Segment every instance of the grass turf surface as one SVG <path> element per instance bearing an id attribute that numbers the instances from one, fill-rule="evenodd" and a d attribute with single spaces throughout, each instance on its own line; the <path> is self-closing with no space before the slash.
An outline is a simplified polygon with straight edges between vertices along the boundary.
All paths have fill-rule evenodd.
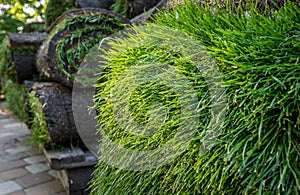
<path id="1" fill-rule="evenodd" d="M 283 9 L 263 13 L 253 6 L 248 8 L 246 12 L 240 9 L 234 11 L 219 9 L 201 8 L 198 3 L 187 2 L 182 6 L 173 7 L 173 10 L 158 15 L 155 22 L 160 25 L 179 29 L 188 34 L 193 41 L 204 46 L 208 52 L 216 61 L 224 82 L 221 85 L 226 89 L 227 103 L 227 112 L 221 132 L 217 139 L 210 143 L 209 151 L 204 154 L 200 152 L 205 138 L 202 133 L 205 129 L 205 124 L 199 122 L 198 128 L 187 149 L 173 161 L 156 169 L 140 171 L 128 170 L 109 165 L 104 161 L 100 161 L 91 184 L 93 194 L 103 193 L 138 194 L 167 194 L 195 194 L 199 193 L 248 194 L 299 194 L 300 165 L 299 160 L 300 155 L 299 134 L 299 77 L 300 73 L 299 62 L 299 37 L 300 11 L 298 6 L 288 3 Z M 160 48 L 160 44 L 152 45 L 154 49 L 129 53 L 132 48 L 128 47 L 128 42 L 136 44 L 138 50 L 140 45 L 147 44 L 136 40 L 146 40 L 150 37 L 157 37 L 163 40 L 169 39 L 167 32 L 163 35 L 154 31 L 139 29 L 135 35 L 114 45 L 113 50 L 107 53 L 108 66 L 114 74 L 108 74 L 107 78 L 99 80 L 107 86 L 107 92 L 113 89 L 119 78 L 119 74 L 128 69 L 122 62 L 126 61 L 128 66 L 137 66 L 143 62 L 150 62 L 157 63 L 161 59 L 172 63 L 172 55 L 156 55 Z M 110 139 L 128 149 L 148 150 L 149 143 L 154 143 L 153 147 L 164 144 L 165 140 L 163 134 L 156 136 L 153 142 L 143 142 L 143 137 L 136 135 L 131 135 L 115 121 L 110 108 L 111 101 L 101 101 L 101 92 L 106 88 L 99 84 L 99 98 L 95 100 L 95 106 L 99 111 L 100 124 L 102 128 L 101 132 L 110 135 Z M 136 100 L 146 101 L 142 94 L 148 91 L 144 89 L 138 97 L 134 95 Z M 180 49 L 178 59 L 186 58 Z M 176 129 L 168 128 L 170 137 Z M 133 115 L 146 112 L 135 110 Z M 204 102 L 200 102 L 200 107 L 207 107 Z M 129 51 L 123 56 L 118 52 Z M 169 99 L 172 93 L 165 93 Z M 176 98 L 170 100 L 176 104 Z M 171 44 L 168 49 L 172 51 Z"/>

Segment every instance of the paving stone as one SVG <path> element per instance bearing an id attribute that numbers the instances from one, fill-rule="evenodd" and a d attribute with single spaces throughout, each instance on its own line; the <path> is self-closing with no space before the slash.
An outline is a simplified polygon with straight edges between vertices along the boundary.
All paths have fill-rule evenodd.
<path id="1" fill-rule="evenodd" d="M 34 156 L 43 154 L 43 151 L 41 149 L 37 148 L 33 148 L 30 150 L 26 151 L 27 154 L 31 156 Z"/>
<path id="2" fill-rule="evenodd" d="M 17 121 L 13 118 L 8 117 L 10 118 L 5 118 L 0 120 L 0 125 L 3 126 L 3 124 L 8 123 L 15 122 Z"/>
<path id="3" fill-rule="evenodd" d="M 29 132 L 27 131 L 19 131 L 13 134 L 8 135 L 7 133 L 5 137 L 0 137 L 0 144 L 4 143 L 8 143 L 9 141 L 9 143 L 13 142 L 13 141 L 15 138 L 29 134 Z M 5 132 L 0 132 L 0 134 L 1 134 Z"/>
<path id="4" fill-rule="evenodd" d="M 46 171 L 50 169 L 47 165 L 40 163 L 31 165 L 25 167 L 28 171 L 35 174 L 36 173 L 38 173 Z"/>
<path id="5" fill-rule="evenodd" d="M 20 152 L 24 152 L 30 150 L 31 148 L 27 146 L 19 146 L 15 148 L 12 148 L 5 150 L 7 153 L 12 154 L 16 154 Z"/>
<path id="6" fill-rule="evenodd" d="M 4 150 L 9 149 L 13 147 L 15 147 L 15 145 L 10 143 L 4 143 L 6 144 L 1 144 L 0 146 L 1 150 Z"/>
<path id="7" fill-rule="evenodd" d="M 13 181 L 6 181 L 8 182 L 4 182 L 0 183 L 0 195 L 8 195 L 6 194 L 10 193 L 22 190 L 22 187 L 20 185 Z"/>
<path id="8" fill-rule="evenodd" d="M 2 127 L 6 129 L 11 128 L 23 128 L 27 126 L 23 123 L 17 122 L 14 123 L 11 123 L 3 125 Z"/>
<path id="9" fill-rule="evenodd" d="M 23 128 L 22 130 L 20 129 L 6 129 L 0 126 L 0 131 L 1 135 L 3 133 L 15 133 L 13 134 L 17 135 L 21 132 L 24 132 Z"/>
<path id="10" fill-rule="evenodd" d="M 0 144 L 11 142 L 11 139 L 14 137 L 7 137 L 3 138 L 0 138 Z"/>
<path id="11" fill-rule="evenodd" d="M 21 137 L 16 138 L 18 142 L 19 141 L 21 142 L 24 141 L 29 141 L 30 139 L 30 135 L 26 135 Z"/>
<path id="12" fill-rule="evenodd" d="M 67 195 L 61 183 L 57 178 L 56 171 L 50 169 L 46 164 L 46 160 L 41 149 L 37 148 L 33 148 L 28 145 L 30 140 L 30 131 L 25 124 L 21 123 L 14 117 L 1 112 L 3 102 L 0 101 L 0 195 L 55 195 Z"/>
<path id="13" fill-rule="evenodd" d="M 27 129 L 18 129 L 17 133 L 16 131 L 16 136 L 13 138 L 17 140 L 17 138 L 22 136 L 31 135 L 31 131 Z"/>
<path id="14" fill-rule="evenodd" d="M 3 151 L 1 147 L 0 146 L 0 156 L 8 155 L 7 154 L 4 150 Z"/>
<path id="15" fill-rule="evenodd" d="M 2 159 L 3 160 L 7 162 L 10 161 L 21 159 L 28 157 L 28 156 L 24 151 L 23 153 L 19 153 L 11 155 L 5 155 L 1 157 Z"/>
<path id="16" fill-rule="evenodd" d="M 4 132 L 6 133 L 1 133 L 0 136 L 0 138 L 10 137 L 15 135 L 15 133 L 11 132 Z"/>
<path id="17" fill-rule="evenodd" d="M 49 170 L 51 171 L 48 171 L 48 174 L 57 179 L 59 179 L 59 177 L 57 171 L 53 170 Z"/>
<path id="18" fill-rule="evenodd" d="M 1 137 L 0 140 L 0 144 L 11 143 L 11 139 L 15 138 L 12 136 L 10 137 Z M 0 128 L 1 128 L 1 127 L 0 126 Z"/>
<path id="19" fill-rule="evenodd" d="M 46 160 L 45 156 L 43 155 L 39 155 L 37 156 L 29 157 L 24 159 L 24 161 L 28 163 L 29 164 L 34 164 L 42 162 L 45 162 Z"/>
<path id="20" fill-rule="evenodd" d="M 19 177 L 21 177 L 27 175 L 29 173 L 26 169 L 22 168 L 16 168 L 18 169 L 13 169 L 8 171 L 0 172 L 0 182 L 8 181 L 9 180 L 13 180 Z"/>
<path id="21" fill-rule="evenodd" d="M 60 192 L 55 195 L 66 195 L 68 194 L 64 191 L 62 192 Z"/>
<path id="22" fill-rule="evenodd" d="M 27 175 L 23 177 L 19 178 L 15 180 L 19 185 L 25 188 L 26 188 L 39 184 L 41 184 L 53 179 L 50 175 L 44 172 L 45 173 L 40 173 Z"/>
<path id="23" fill-rule="evenodd" d="M 35 186 L 31 188 L 26 189 L 25 192 L 28 195 L 55 195 L 59 193 L 64 192 L 64 189 L 61 184 L 58 180 L 54 180 L 40 185 Z"/>
<path id="24" fill-rule="evenodd" d="M 21 140 L 16 139 L 16 143 L 13 145 L 20 146 L 27 146 L 31 147 L 30 142 L 29 140 L 25 140 L 19 141 Z"/>
<path id="25" fill-rule="evenodd" d="M 12 161 L 7 163 L 1 163 L 0 165 L 0 169 L 1 173 L 3 171 L 14 169 L 17 168 L 24 167 L 27 163 L 22 160 L 14 160 L 16 161 Z"/>
<path id="26" fill-rule="evenodd" d="M 16 192 L 10 193 L 7 195 L 25 195 L 27 194 L 23 191 L 18 191 Z"/>

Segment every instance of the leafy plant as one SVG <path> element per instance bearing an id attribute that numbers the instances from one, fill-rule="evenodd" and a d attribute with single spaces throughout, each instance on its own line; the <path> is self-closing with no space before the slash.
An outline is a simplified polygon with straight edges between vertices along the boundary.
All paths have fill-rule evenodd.
<path id="1" fill-rule="evenodd" d="M 29 121 L 31 128 L 32 132 L 31 139 L 31 143 L 34 145 L 41 145 L 45 146 L 49 144 L 49 138 L 48 131 L 45 118 L 43 111 L 41 102 L 39 100 L 35 95 L 34 91 L 27 93 L 29 111 L 32 115 Z"/>
<path id="2" fill-rule="evenodd" d="M 10 80 L 6 80 L 3 88 L 5 95 L 5 99 L 7 103 L 8 107 L 8 109 L 14 113 L 18 118 L 20 121 L 24 122 L 28 120 L 25 105 L 25 96 L 26 90 L 24 86 L 19 84 L 17 84 Z"/>

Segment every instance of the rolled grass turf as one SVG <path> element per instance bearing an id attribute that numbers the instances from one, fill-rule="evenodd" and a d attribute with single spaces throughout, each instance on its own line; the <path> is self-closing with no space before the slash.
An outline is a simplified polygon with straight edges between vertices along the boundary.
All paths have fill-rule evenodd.
<path id="1" fill-rule="evenodd" d="M 72 100 L 71 91 L 67 88 L 57 83 L 41 82 L 26 82 L 25 85 L 28 91 L 26 100 L 28 108 L 27 109 L 30 117 L 29 122 L 30 127 L 32 130 L 32 143 L 35 145 L 40 145 L 44 147 L 50 147 L 59 145 L 62 146 L 78 145 L 80 139 L 76 129 L 75 123 L 73 118 L 72 105 Z"/>
<path id="2" fill-rule="evenodd" d="M 146 83 L 138 87 L 133 87 L 133 92 L 117 96 L 110 95 L 120 86 L 137 86 L 122 77 L 131 67 L 143 69 L 144 64 L 158 66 L 163 63 L 178 69 L 193 84 L 199 103 L 196 110 L 200 119 L 186 150 L 169 163 L 149 170 L 132 170 L 123 165 L 112 164 L 109 157 L 100 158 L 91 186 L 92 194 L 106 193 L 127 194 L 282 194 L 299 194 L 300 186 L 299 104 L 299 78 L 300 72 L 299 59 L 300 41 L 299 36 L 300 10 L 297 4 L 288 3 L 282 8 L 268 12 L 262 12 L 256 6 L 250 5 L 246 9 L 216 8 L 203 7 L 195 2 L 186 2 L 182 5 L 173 7 L 171 11 L 162 12 L 155 20 L 159 27 L 153 25 L 137 29 L 135 34 L 111 44 L 113 49 L 104 53 L 108 72 L 99 78 L 98 91 L 95 97 L 95 108 L 98 112 L 99 126 L 99 133 L 128 151 L 144 151 L 153 150 L 159 146 L 163 147 L 167 140 L 172 139 L 178 130 L 176 122 L 181 105 L 173 91 L 165 85 Z M 207 143 L 205 135 L 207 131 L 212 105 L 205 81 L 194 68 L 197 61 L 185 54 L 191 42 L 202 45 L 210 56 L 216 61 L 223 82 L 217 84 L 226 90 L 226 113 L 219 135 Z M 131 124 L 122 113 L 122 105 L 129 107 L 129 112 L 136 123 L 146 125 L 153 114 L 159 118 L 151 104 L 158 101 L 167 108 L 170 117 L 160 124 L 164 128 L 149 136 L 142 135 L 127 130 Z M 170 35 L 171 30 L 163 32 L 158 29 L 168 26 L 186 33 L 188 35 L 177 38 L 182 42 L 182 48 L 170 43 L 167 48 L 165 43 L 177 39 Z M 125 160 L 121 156 L 112 160 L 126 161 L 125 165 L 135 161 L 124 154 Z M 209 149 L 203 153 L 203 143 Z M 124 95 L 130 95 L 127 100 Z"/>
<path id="3" fill-rule="evenodd" d="M 53 23 L 49 30 L 49 36 L 41 47 L 39 51 L 37 63 L 37 68 L 43 79 L 49 81 L 56 81 L 68 87 L 72 87 L 74 77 L 82 61 L 89 50 L 99 43 L 105 37 L 123 29 L 129 22 L 126 18 L 109 11 L 101 9 L 86 8 L 84 9 L 77 9 L 66 12 Z"/>

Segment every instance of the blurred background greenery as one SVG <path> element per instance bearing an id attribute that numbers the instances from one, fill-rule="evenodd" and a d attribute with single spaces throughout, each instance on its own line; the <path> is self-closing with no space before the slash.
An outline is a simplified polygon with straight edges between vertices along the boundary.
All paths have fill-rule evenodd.
<path id="1" fill-rule="evenodd" d="M 0 41 L 2 41 L 5 37 L 7 32 L 18 32 L 23 30 L 24 26 L 28 23 L 40 22 L 44 21 L 45 15 L 46 6 L 49 0 L 0 0 Z"/>

